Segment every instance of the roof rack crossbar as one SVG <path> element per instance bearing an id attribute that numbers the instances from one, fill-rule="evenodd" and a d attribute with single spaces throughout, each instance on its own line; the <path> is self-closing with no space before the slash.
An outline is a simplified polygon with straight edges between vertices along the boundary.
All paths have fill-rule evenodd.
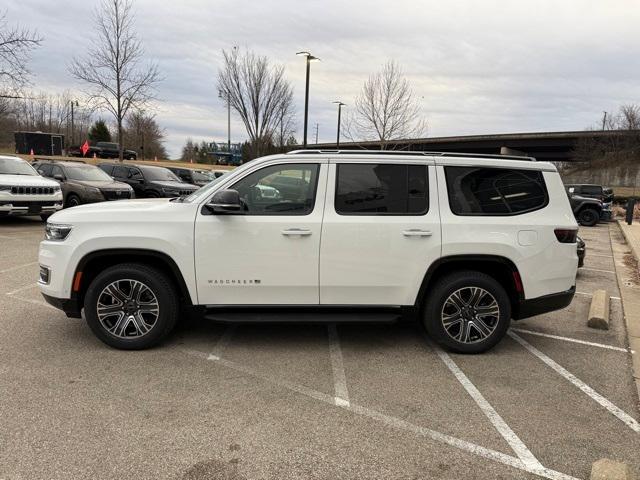
<path id="1" fill-rule="evenodd" d="M 393 155 L 428 156 L 451 157 L 492 158 L 499 159 L 519 160 L 530 161 L 535 161 L 535 157 L 497 154 L 469 153 L 455 152 L 410 151 L 376 150 L 349 150 L 309 149 L 307 150 L 296 150 L 288 152 L 287 155 L 318 154 L 363 155 L 361 154 L 372 155 Z"/>

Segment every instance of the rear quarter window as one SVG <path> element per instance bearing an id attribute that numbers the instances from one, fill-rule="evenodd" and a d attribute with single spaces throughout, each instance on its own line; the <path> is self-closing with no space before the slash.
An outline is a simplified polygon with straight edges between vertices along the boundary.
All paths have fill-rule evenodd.
<path id="1" fill-rule="evenodd" d="M 548 195 L 542 172 L 534 170 L 511 169 L 479 167 L 453 167 L 445 167 L 445 172 L 450 209 L 454 214 L 464 216 L 500 216 L 521 214 L 544 208 L 548 203 Z"/>

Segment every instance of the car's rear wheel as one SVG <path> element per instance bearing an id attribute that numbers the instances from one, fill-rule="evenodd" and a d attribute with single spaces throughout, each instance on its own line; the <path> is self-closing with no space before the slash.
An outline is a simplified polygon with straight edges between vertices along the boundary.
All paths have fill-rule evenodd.
<path id="1" fill-rule="evenodd" d="M 164 339 L 174 327 L 178 319 L 179 307 L 178 298 L 171 281 L 164 273 L 148 266 L 139 264 L 121 264 L 104 270 L 91 282 L 85 297 L 84 305 L 87 322 L 94 333 L 100 340 L 114 348 L 132 350 L 152 347 Z"/>
<path id="2" fill-rule="evenodd" d="M 578 221 L 580 225 L 587 226 L 593 226 L 597 224 L 599 219 L 599 213 L 597 210 L 590 208 L 585 208 L 579 212 L 578 217 Z"/>
<path id="3" fill-rule="evenodd" d="M 505 289 L 493 278 L 480 272 L 472 271 L 464 271 L 451 274 L 441 278 L 430 293 L 423 312 L 423 321 L 428 334 L 438 343 L 453 351 L 461 353 L 481 353 L 494 347 L 505 335 L 511 319 L 511 304 Z"/>
<path id="4" fill-rule="evenodd" d="M 70 194 L 67 198 L 65 204 L 65 208 L 68 208 L 80 205 L 81 204 L 81 200 L 78 196 L 74 194 Z"/>

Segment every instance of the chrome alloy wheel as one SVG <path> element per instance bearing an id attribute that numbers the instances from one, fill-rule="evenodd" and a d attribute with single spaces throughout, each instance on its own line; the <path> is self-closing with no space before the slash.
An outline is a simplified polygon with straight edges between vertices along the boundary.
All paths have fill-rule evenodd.
<path id="1" fill-rule="evenodd" d="M 104 329 L 116 337 L 128 339 L 141 337 L 147 334 L 155 325 L 160 312 L 158 300 L 152 290 L 142 282 L 130 279 L 125 279 L 112 282 L 103 289 L 98 297 L 97 308 L 97 316 Z"/>
<path id="2" fill-rule="evenodd" d="M 441 322 L 446 333 L 457 342 L 468 344 L 483 341 L 495 331 L 500 319 L 500 308 L 494 296 L 484 289 L 477 287 L 464 287 L 453 292 L 444 303 L 441 313 Z"/>

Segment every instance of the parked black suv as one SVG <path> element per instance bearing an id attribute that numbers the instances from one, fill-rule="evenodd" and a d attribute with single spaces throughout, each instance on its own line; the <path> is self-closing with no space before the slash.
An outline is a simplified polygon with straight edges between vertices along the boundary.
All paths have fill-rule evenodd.
<path id="1" fill-rule="evenodd" d="M 136 197 L 143 198 L 154 198 L 163 197 L 172 198 L 191 194 L 200 187 L 183 182 L 174 174 L 168 169 L 163 167 L 143 165 L 130 165 L 102 163 L 97 166 L 118 181 L 124 182 L 130 185 L 134 190 Z"/>
<path id="2" fill-rule="evenodd" d="M 44 160 L 32 163 L 35 169 L 43 176 L 57 180 L 61 186 L 65 208 L 87 203 L 101 202 L 107 200 L 116 200 L 134 198 L 133 189 L 126 184 L 116 181 L 100 169 L 93 165 L 86 164 L 82 162 L 61 162 Z"/>
<path id="3" fill-rule="evenodd" d="M 94 145 L 90 145 L 85 155 L 82 151 L 81 146 L 72 146 L 67 149 L 67 155 L 74 157 L 85 157 L 90 158 L 94 156 L 94 155 L 99 158 L 110 158 L 115 159 L 119 158 L 119 144 L 111 142 L 98 142 Z M 137 160 L 137 155 L 136 151 L 124 149 L 123 152 L 123 158 L 129 160 Z"/>
<path id="4" fill-rule="evenodd" d="M 209 183 L 213 178 L 205 172 L 189 168 L 177 167 L 165 167 L 171 171 L 183 181 L 187 183 L 193 184 L 201 187 Z"/>

